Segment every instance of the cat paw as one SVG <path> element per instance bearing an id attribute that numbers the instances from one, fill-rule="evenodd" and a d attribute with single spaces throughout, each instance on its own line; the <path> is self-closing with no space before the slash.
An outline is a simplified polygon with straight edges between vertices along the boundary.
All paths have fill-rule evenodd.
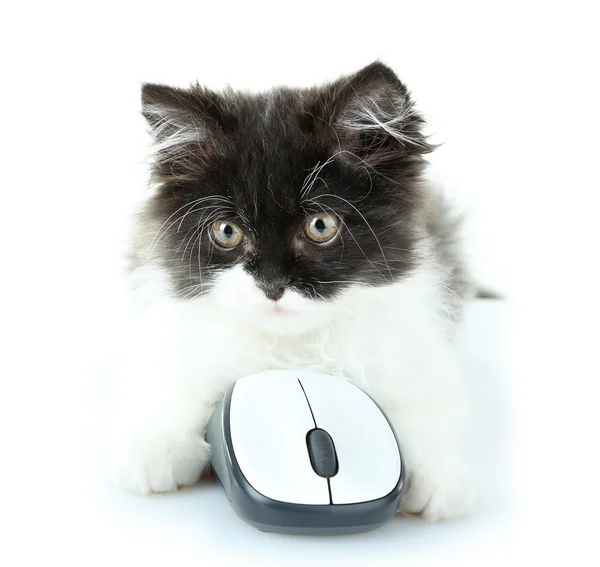
<path id="1" fill-rule="evenodd" d="M 196 484 L 210 459 L 210 446 L 198 435 L 190 434 L 178 438 L 155 435 L 138 435 L 126 443 L 119 443 L 118 448 L 113 451 L 112 465 L 111 470 L 113 479 L 121 488 L 135 493 L 144 494 L 172 492 L 181 487 Z"/>
<path id="2" fill-rule="evenodd" d="M 427 465 L 423 464 L 416 467 L 408 476 L 408 489 L 401 501 L 399 511 L 406 514 L 418 516 L 429 522 L 458 518 L 468 515 L 471 510 L 475 497 L 474 485 L 471 473 L 466 464 L 456 458 L 445 462 L 436 461 Z"/>

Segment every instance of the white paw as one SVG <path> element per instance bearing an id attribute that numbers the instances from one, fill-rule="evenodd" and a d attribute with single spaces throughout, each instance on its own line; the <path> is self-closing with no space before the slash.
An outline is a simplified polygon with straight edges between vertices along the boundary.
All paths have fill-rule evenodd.
<path id="1" fill-rule="evenodd" d="M 176 491 L 179 487 L 196 484 L 210 459 L 210 447 L 199 435 L 190 434 L 177 437 L 173 436 L 144 434 L 133 437 L 126 442 L 121 441 L 113 452 L 112 475 L 115 482 L 128 491 L 144 494 Z"/>
<path id="2" fill-rule="evenodd" d="M 475 498 L 474 487 L 470 470 L 457 456 L 447 459 L 441 459 L 437 458 L 414 467 L 407 475 L 409 486 L 400 504 L 400 511 L 413 515 L 417 515 L 430 522 L 467 516 L 471 509 Z"/>

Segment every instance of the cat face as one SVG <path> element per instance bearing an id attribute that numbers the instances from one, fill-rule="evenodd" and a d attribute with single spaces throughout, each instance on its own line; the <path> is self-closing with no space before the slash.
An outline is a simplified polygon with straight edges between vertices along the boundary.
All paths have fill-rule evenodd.
<path id="1" fill-rule="evenodd" d="M 418 179 L 422 168 L 422 155 L 432 149 L 421 133 L 422 120 L 415 112 L 407 91 L 390 69 L 377 62 L 339 81 L 313 89 L 276 89 L 264 94 L 218 93 L 196 86 L 184 90 L 158 85 L 143 85 L 143 112 L 150 125 L 155 144 L 153 177 L 158 187 L 146 210 L 146 221 L 156 228 L 146 259 L 157 262 L 169 273 L 175 295 L 187 301 L 208 294 L 237 316 L 250 316 L 266 326 L 304 330 L 349 287 L 386 285 L 408 276 L 415 265 L 419 203 Z"/>

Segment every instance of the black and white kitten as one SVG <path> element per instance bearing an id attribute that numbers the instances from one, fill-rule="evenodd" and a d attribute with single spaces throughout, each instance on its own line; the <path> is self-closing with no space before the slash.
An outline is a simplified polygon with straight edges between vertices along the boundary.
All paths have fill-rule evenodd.
<path id="1" fill-rule="evenodd" d="M 466 514 L 472 501 L 470 474 L 457 449 L 465 416 L 462 377 L 452 343 L 462 301 L 472 292 L 457 243 L 454 224 L 439 196 L 423 179 L 424 157 L 432 148 L 422 131 L 423 123 L 405 87 L 391 69 L 377 61 L 354 74 L 325 85 L 307 89 L 277 88 L 265 93 L 214 92 L 199 86 L 182 89 L 147 83 L 142 90 L 143 114 L 149 123 L 154 144 L 151 178 L 153 185 L 141 209 L 135 231 L 132 272 L 143 307 L 138 313 L 115 415 L 113 465 L 115 479 L 123 488 L 142 493 L 170 491 L 196 482 L 208 463 L 209 447 L 202 437 L 211 411 L 229 385 L 239 377 L 267 369 L 303 367 L 343 376 L 369 392 L 387 412 L 402 442 L 411 484 L 401 509 L 433 520 Z"/>

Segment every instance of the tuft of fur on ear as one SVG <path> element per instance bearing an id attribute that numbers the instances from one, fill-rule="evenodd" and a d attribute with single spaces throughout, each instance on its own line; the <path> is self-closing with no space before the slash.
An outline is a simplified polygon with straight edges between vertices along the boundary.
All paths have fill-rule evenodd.
<path id="1" fill-rule="evenodd" d="M 206 165 L 211 158 L 218 154 L 223 141 L 222 133 L 235 125 L 235 119 L 222 105 L 218 94 L 196 85 L 187 90 L 156 84 L 142 84 L 142 113 L 150 127 L 150 133 L 154 142 L 154 174 L 162 180 L 192 180 L 197 176 L 199 169 Z"/>
<path id="2" fill-rule="evenodd" d="M 322 135 L 331 138 L 331 128 L 335 134 L 335 141 L 340 147 L 340 152 L 353 154 L 361 160 L 371 165 L 388 165 L 399 160 L 406 162 L 407 158 L 414 158 L 433 151 L 434 146 L 428 142 L 422 130 L 425 121 L 417 111 L 407 89 L 389 67 L 378 61 L 365 67 L 352 75 L 343 78 L 321 89 L 316 100 L 308 106 L 307 114 L 313 117 L 312 126 L 317 132 L 320 128 Z M 329 127 L 327 132 L 315 119 Z"/>

